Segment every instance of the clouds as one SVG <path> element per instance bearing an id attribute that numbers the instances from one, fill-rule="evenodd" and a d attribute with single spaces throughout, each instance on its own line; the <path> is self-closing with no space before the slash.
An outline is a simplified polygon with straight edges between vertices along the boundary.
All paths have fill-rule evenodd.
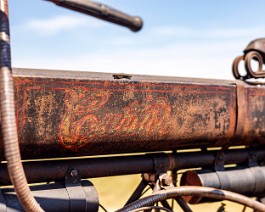
<path id="1" fill-rule="evenodd" d="M 49 18 L 41 19 L 33 19 L 26 22 L 23 26 L 23 30 L 26 31 L 36 34 L 40 36 L 49 36 L 51 37 L 60 33 L 64 33 L 68 31 L 72 31 L 81 27 L 85 27 L 96 28 L 100 26 L 99 22 L 97 21 L 90 21 L 86 19 L 81 16 L 74 16 L 58 15 Z"/>
<path id="2" fill-rule="evenodd" d="M 211 44 L 213 43 L 193 45 L 193 44 L 181 45 L 177 44 L 155 48 L 145 48 L 140 50 L 134 49 L 135 50 L 129 49 L 121 51 L 112 51 L 110 55 L 108 50 L 103 50 L 96 53 L 90 53 L 75 55 L 67 57 L 58 55 L 56 58 L 47 56 L 46 58 L 31 57 L 29 63 L 26 58 L 21 57 L 15 60 L 16 66 L 23 67 L 46 68 L 52 69 L 71 70 L 94 71 L 103 72 L 126 73 L 175 76 L 192 77 L 223 79 L 232 79 L 231 68 L 232 61 L 237 54 L 240 54 L 240 52 L 231 51 L 230 47 L 233 46 L 241 47 L 240 43 L 220 42 L 222 43 Z"/>
<path id="3" fill-rule="evenodd" d="M 260 36 L 265 35 L 265 31 L 264 27 L 258 26 L 254 26 L 242 28 L 228 28 L 209 26 L 211 27 L 191 27 L 179 25 L 180 26 L 172 25 L 164 25 L 162 26 L 154 26 L 151 28 L 145 27 L 144 31 L 139 33 L 146 33 L 145 36 L 153 36 L 183 38 L 187 38 L 200 39 L 204 38 L 206 39 L 210 38 L 219 39 L 238 39 L 246 37 L 255 37 L 258 33 Z M 14 26 L 14 28 L 17 28 L 37 34 L 40 36 L 51 36 L 68 31 L 72 31 L 75 29 L 79 29 L 85 27 L 89 30 L 96 29 L 108 25 L 101 21 L 94 18 L 88 18 L 83 16 L 77 15 L 56 15 L 48 18 L 38 19 L 39 18 L 30 19 L 23 23 L 23 26 Z M 122 43 L 128 43 L 124 41 L 127 39 L 122 39 Z"/>
<path id="4" fill-rule="evenodd" d="M 103 22 L 92 20 L 78 16 L 69 16 L 59 15 L 46 19 L 32 19 L 23 25 L 24 34 L 30 32 L 32 39 L 38 37 L 48 36 L 50 39 L 40 39 L 37 50 L 33 53 L 30 52 L 30 46 L 27 46 L 28 54 L 20 54 L 23 50 L 15 48 L 13 55 L 13 63 L 15 67 L 44 68 L 52 69 L 109 72 L 156 75 L 160 75 L 193 77 L 223 79 L 232 79 L 231 66 L 233 59 L 240 54 L 249 41 L 254 38 L 259 37 L 265 34 L 263 27 L 256 26 L 237 28 L 195 27 L 166 25 L 147 27 L 141 32 L 134 35 L 125 30 L 115 30 L 109 31 L 107 27 L 114 28 Z M 64 49 L 70 51 L 64 51 L 49 43 L 54 39 L 58 43 L 64 44 L 67 39 L 73 42 L 71 46 L 68 42 Z M 79 39 L 85 34 L 85 39 Z M 59 36 L 60 40 L 55 39 Z"/>
<path id="5" fill-rule="evenodd" d="M 163 36 L 171 36 L 183 38 L 202 38 L 207 39 L 211 38 L 218 39 L 239 39 L 249 37 L 254 37 L 260 34 L 260 36 L 264 36 L 265 32 L 264 27 L 255 26 L 242 28 L 230 28 L 208 27 L 194 28 L 182 26 L 160 26 L 153 29 L 153 32 L 158 35 Z"/>

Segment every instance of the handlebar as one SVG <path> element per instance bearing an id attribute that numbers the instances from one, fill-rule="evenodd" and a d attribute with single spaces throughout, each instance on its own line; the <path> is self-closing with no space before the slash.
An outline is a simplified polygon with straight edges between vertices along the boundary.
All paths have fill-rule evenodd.
<path id="1" fill-rule="evenodd" d="M 112 8 L 100 3 L 95 2 L 87 0 L 45 0 L 51 2 L 52 2 L 59 6 L 73 10 L 79 12 L 96 17 L 97 18 L 110 22 L 123 26 L 127 27 L 131 30 L 135 32 L 139 31 L 142 27 L 143 26 L 143 22 L 141 18 L 137 16 L 131 16 Z"/>

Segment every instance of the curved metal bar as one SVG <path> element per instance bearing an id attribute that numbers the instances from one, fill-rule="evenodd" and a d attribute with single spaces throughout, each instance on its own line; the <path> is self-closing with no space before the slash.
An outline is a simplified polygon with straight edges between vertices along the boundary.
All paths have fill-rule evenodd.
<path id="1" fill-rule="evenodd" d="M 7 165 L 10 178 L 13 184 L 19 200 L 26 211 L 42 211 L 42 210 L 34 198 L 28 186 L 27 182 L 21 161 L 20 151 L 18 141 L 18 135 L 17 131 L 15 111 L 14 96 L 13 79 L 12 75 L 10 50 L 9 31 L 8 6 L 8 0 L 0 0 L 0 56 L 1 54 L 0 63 L 1 68 L 0 72 L 1 108 L 1 119 L 3 139 L 6 161 L 7 159 Z"/>
<path id="2" fill-rule="evenodd" d="M 259 78 L 263 78 L 265 77 L 265 73 L 262 69 L 263 63 L 264 62 L 262 57 L 260 53 L 257 51 L 251 51 L 247 53 L 245 57 L 245 68 L 250 79 L 251 78 L 255 78 L 255 79 Z M 251 61 L 255 59 L 258 63 L 258 70 L 256 71 L 253 70 L 252 66 Z"/>
<path id="3" fill-rule="evenodd" d="M 242 76 L 239 71 L 239 63 L 244 60 L 244 56 L 242 55 L 237 57 L 236 57 L 233 62 L 232 67 L 232 71 L 233 75 L 235 78 L 236 79 L 240 79 L 244 80 L 248 78 L 248 75 L 247 74 Z"/>
<path id="4" fill-rule="evenodd" d="M 159 211 L 163 210 L 167 212 L 171 212 L 173 211 L 164 207 L 158 206 L 147 206 L 145 207 L 140 208 L 130 211 L 133 212 L 137 212 L 149 210 L 156 209 Z"/>

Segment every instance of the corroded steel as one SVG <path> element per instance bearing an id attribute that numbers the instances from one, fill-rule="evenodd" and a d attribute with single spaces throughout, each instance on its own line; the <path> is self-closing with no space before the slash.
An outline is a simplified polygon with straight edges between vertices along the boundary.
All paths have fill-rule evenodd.
<path id="1" fill-rule="evenodd" d="M 260 88 L 245 86 L 244 90 L 246 97 L 244 103 L 247 109 L 244 131 L 241 139 L 237 140 L 233 139 L 235 135 L 237 123 L 237 90 L 234 81 L 222 81 L 198 80 L 179 78 L 167 78 L 132 76 L 131 80 L 125 79 L 117 80 L 110 74 L 53 72 L 33 70 L 20 70 L 15 70 L 15 82 L 17 113 L 17 123 L 19 130 L 19 135 L 23 158 L 31 158 L 69 156 L 107 154 L 116 153 L 167 150 L 186 148 L 241 145 L 253 143 L 257 144 L 264 143 L 265 124 L 264 119 L 264 88 Z"/>

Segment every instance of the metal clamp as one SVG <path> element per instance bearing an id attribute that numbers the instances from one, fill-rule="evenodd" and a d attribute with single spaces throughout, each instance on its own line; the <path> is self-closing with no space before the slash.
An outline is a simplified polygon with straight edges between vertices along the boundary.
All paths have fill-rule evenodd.
<path id="1" fill-rule="evenodd" d="M 237 107 L 236 105 L 237 111 L 237 119 L 235 133 L 235 139 L 241 139 L 244 135 L 244 131 L 246 123 L 246 118 L 247 110 L 245 92 L 245 86 L 244 82 L 236 80 L 236 99 Z"/>
<path id="2" fill-rule="evenodd" d="M 74 168 L 69 168 L 66 173 L 65 178 L 65 187 L 68 193 L 70 202 L 70 211 L 87 211 L 87 205 L 86 196 L 82 187 L 81 182 L 81 177 L 79 172 L 78 169 Z"/>
<path id="3" fill-rule="evenodd" d="M 230 181 L 226 174 L 224 166 L 225 164 L 225 156 L 223 148 L 222 150 L 218 151 L 216 155 L 215 164 L 215 170 L 220 182 L 220 188 L 225 190 L 229 190 L 231 187 Z"/>

